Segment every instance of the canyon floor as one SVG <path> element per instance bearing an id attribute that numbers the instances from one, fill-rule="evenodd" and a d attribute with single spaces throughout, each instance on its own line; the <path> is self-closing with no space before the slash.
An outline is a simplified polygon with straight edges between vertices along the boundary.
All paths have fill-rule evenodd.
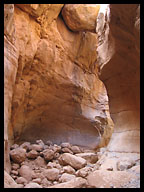
<path id="1" fill-rule="evenodd" d="M 70 144 L 66 142 L 59 145 L 55 144 L 48 140 L 45 144 L 42 140 L 36 140 L 35 143 L 26 142 L 19 144 L 15 144 L 11 146 L 10 154 L 11 164 L 11 170 L 10 174 L 13 181 L 10 182 L 8 176 L 4 176 L 8 179 L 4 181 L 9 184 L 11 182 L 11 186 L 15 188 L 140 188 L 140 159 L 138 154 L 119 154 L 115 152 L 109 153 L 106 148 L 102 148 L 96 151 L 87 149 L 83 147 Z"/>

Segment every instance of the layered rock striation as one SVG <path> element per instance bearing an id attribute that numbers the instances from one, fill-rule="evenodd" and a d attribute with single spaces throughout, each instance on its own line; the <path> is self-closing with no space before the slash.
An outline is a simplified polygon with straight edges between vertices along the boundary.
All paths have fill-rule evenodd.
<path id="1" fill-rule="evenodd" d="M 87 32 L 77 29 L 77 32 L 72 32 L 65 24 L 60 10 L 67 8 L 62 4 L 7 4 L 5 7 L 5 64 L 5 133 L 5 150 L 9 148 L 8 143 L 11 145 L 14 141 L 16 142 L 29 141 L 33 142 L 37 139 L 41 138 L 45 141 L 49 139 L 57 143 L 64 141 L 68 141 L 75 144 L 93 148 L 99 145 L 106 145 L 110 138 L 113 128 L 113 124 L 109 114 L 108 99 L 104 85 L 98 78 L 96 62 L 97 58 L 96 47 L 97 49 L 97 34 L 91 32 L 91 28 Z M 87 5 L 87 9 L 85 9 L 84 14 L 88 13 L 91 6 Z M 95 26 L 94 17 L 92 17 L 93 29 Z M 95 7 L 96 13 L 95 18 L 99 8 Z"/>
<path id="2" fill-rule="evenodd" d="M 111 140 L 108 146 L 109 151 L 126 152 L 139 153 L 140 149 L 140 96 L 140 51 L 139 42 L 140 38 L 139 34 L 140 16 L 140 7 L 136 4 L 121 5 L 117 4 L 118 5 L 110 5 L 110 16 L 107 11 L 107 18 L 103 15 L 101 15 L 103 19 L 104 26 L 100 31 L 97 25 L 97 32 L 99 32 L 99 40 L 97 52 L 98 54 L 98 62 L 99 66 L 100 78 L 104 83 L 106 87 L 108 93 L 110 108 L 110 113 L 115 125 Z M 105 47 L 110 48 L 105 52 Z M 97 17 L 100 18 L 100 15 Z"/>
<path id="3" fill-rule="evenodd" d="M 107 150 L 112 153 L 99 160 L 98 164 L 104 162 L 106 157 L 109 162 L 108 156 L 114 156 L 113 152 L 119 152 L 118 156 L 125 154 L 138 160 L 140 131 L 139 130 L 139 94 L 140 90 L 139 73 L 139 56 L 140 52 L 139 43 L 140 10 L 138 4 L 115 4 L 108 6 L 105 12 L 100 6 L 86 4 L 82 5 L 44 4 L 7 4 L 5 7 L 4 43 L 5 48 L 4 67 L 5 76 L 4 81 L 5 85 L 4 132 L 5 168 L 8 173 L 10 171 L 9 154 L 9 145 L 14 142 L 33 141 L 42 138 L 45 142 L 49 139 L 58 144 L 62 141 L 91 148 L 101 147 L 108 144 Z M 113 134 L 113 123 L 109 115 L 108 96 L 110 101 L 110 113 L 115 125 Z M 45 158 L 53 158 L 53 154 L 49 152 L 45 151 Z M 38 155 L 34 150 L 27 156 L 34 157 Z M 64 153 L 72 153 L 66 146 Z M 90 10 L 94 10 L 92 15 Z M 101 167 L 107 167 L 106 164 Z M 107 98 L 106 88 L 108 93 Z M 69 16 L 73 13 L 72 17 Z"/>

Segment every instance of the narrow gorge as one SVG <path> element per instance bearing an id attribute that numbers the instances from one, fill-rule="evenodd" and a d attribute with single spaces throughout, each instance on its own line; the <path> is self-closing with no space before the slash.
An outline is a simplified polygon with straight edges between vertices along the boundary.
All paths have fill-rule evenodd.
<path id="1" fill-rule="evenodd" d="M 140 4 L 5 4 L 4 7 L 4 188 L 140 188 Z"/>

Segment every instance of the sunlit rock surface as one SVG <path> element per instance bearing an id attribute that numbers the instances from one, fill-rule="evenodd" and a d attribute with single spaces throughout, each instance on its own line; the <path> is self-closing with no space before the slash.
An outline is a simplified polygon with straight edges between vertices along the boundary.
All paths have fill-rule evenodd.
<path id="1" fill-rule="evenodd" d="M 110 138 L 113 128 L 113 124 L 109 114 L 108 100 L 105 88 L 103 84 L 99 79 L 97 73 L 97 68 L 95 64 L 97 57 L 96 49 L 97 47 L 97 34 L 89 32 L 72 32 L 67 28 L 59 14 L 63 5 L 42 4 L 36 5 L 30 4 L 14 5 L 14 15 L 13 15 L 16 44 L 16 48 L 19 54 L 16 59 L 17 65 L 13 88 L 9 94 L 12 94 L 11 111 L 8 112 L 10 117 L 9 121 L 10 125 L 7 126 L 11 133 L 9 139 L 11 142 L 16 141 L 34 141 L 39 138 L 43 138 L 44 142 L 49 139 L 57 143 L 64 141 L 68 141 L 75 144 L 93 148 L 98 147 L 99 144 L 106 145 Z M 49 21 L 45 19 L 49 17 Z"/>
<path id="2" fill-rule="evenodd" d="M 100 5 L 96 4 L 66 4 L 63 9 L 62 11 L 62 15 L 65 22 L 68 27 L 73 31 L 94 31 L 95 33 L 96 20 L 100 7 Z"/>

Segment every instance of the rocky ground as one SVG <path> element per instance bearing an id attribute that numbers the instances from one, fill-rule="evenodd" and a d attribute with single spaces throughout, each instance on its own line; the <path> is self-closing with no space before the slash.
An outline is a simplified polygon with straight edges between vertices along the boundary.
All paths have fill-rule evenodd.
<path id="1" fill-rule="evenodd" d="M 53 144 L 50 140 L 45 143 L 41 140 L 37 140 L 36 143 L 25 142 L 20 145 L 16 144 L 12 145 L 10 153 L 11 165 L 11 171 L 9 177 L 7 173 L 5 173 L 5 187 L 13 188 L 8 184 L 13 183 L 15 188 L 140 188 L 140 161 L 138 157 L 132 159 L 132 158 L 113 155 L 109 156 L 105 148 L 102 148 L 97 152 L 86 149 L 79 146 L 72 145 L 69 143 L 61 143 L 61 145 Z M 12 178 L 9 182 L 10 175 Z"/>

